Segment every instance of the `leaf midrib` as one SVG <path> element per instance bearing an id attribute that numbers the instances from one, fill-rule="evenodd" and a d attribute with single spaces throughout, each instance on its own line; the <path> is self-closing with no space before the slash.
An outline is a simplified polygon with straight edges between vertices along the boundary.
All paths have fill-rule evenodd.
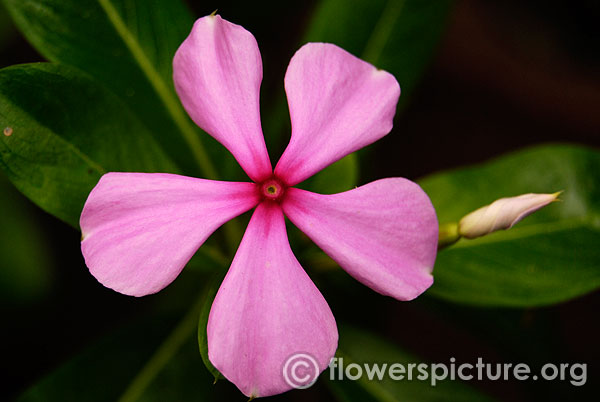
<path id="1" fill-rule="evenodd" d="M 388 0 L 382 11 L 380 16 L 367 41 L 361 58 L 375 65 L 378 61 L 380 56 L 390 36 L 396 22 L 402 13 L 405 4 L 405 0 Z"/>
<path id="2" fill-rule="evenodd" d="M 134 402 L 139 400 L 150 385 L 167 364 L 179 351 L 187 340 L 195 333 L 197 326 L 197 319 L 204 302 L 204 294 L 202 294 L 160 345 L 140 370 L 136 376 L 132 378 L 128 385 L 119 398 L 117 402 Z"/>
<path id="3" fill-rule="evenodd" d="M 110 0 L 97 0 L 117 34 L 131 53 L 134 59 L 166 108 L 169 114 L 178 128 L 184 139 L 188 144 L 197 163 L 206 178 L 218 179 L 217 174 L 195 130 L 180 107 L 176 99 L 158 72 L 152 64 L 138 41 L 128 28 L 115 7 Z"/>

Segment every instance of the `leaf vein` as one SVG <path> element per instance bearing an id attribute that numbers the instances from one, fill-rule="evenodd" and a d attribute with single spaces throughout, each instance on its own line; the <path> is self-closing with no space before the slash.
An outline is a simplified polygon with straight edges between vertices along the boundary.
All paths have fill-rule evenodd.
<path id="1" fill-rule="evenodd" d="M 127 47 L 171 116 L 173 120 L 178 127 L 184 139 L 190 147 L 195 159 L 205 176 L 209 178 L 217 178 L 216 172 L 195 130 L 180 107 L 176 99 L 160 75 L 146 55 L 142 47 L 127 26 L 110 0 L 97 0 L 115 30 Z"/>

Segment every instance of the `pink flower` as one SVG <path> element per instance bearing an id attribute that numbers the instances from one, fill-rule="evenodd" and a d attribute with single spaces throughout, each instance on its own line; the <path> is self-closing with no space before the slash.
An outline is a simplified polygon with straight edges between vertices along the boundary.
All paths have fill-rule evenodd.
<path id="1" fill-rule="evenodd" d="M 415 183 L 401 178 L 386 178 L 340 194 L 320 195 L 292 187 L 332 163 L 388 134 L 401 90 L 395 78 L 331 44 L 310 43 L 302 47 L 291 60 L 284 80 L 292 123 L 291 141 L 273 171 L 265 145 L 259 115 L 259 90 L 262 78 L 262 60 L 254 37 L 242 27 L 223 20 L 219 15 L 200 18 L 174 57 L 174 79 L 177 92 L 190 117 L 230 151 L 254 183 L 212 181 L 169 174 L 107 173 L 89 195 L 81 216 L 82 251 L 91 273 L 104 285 L 124 294 L 141 296 L 157 292 L 172 282 L 203 242 L 223 223 L 256 207 L 237 253 L 212 305 L 207 330 L 209 358 L 216 368 L 247 396 L 268 396 L 291 389 L 281 372 L 287 357 L 302 352 L 314 356 L 320 372 L 326 368 L 337 347 L 338 333 L 331 309 L 294 256 L 287 239 L 284 214 L 353 277 L 380 293 L 403 301 L 415 298 L 432 284 L 432 271 L 436 254 L 438 224 L 434 210 L 426 194 Z"/>

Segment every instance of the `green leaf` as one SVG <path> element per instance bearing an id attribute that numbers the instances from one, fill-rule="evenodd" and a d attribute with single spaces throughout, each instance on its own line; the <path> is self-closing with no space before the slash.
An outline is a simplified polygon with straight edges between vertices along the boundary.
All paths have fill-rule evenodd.
<path id="1" fill-rule="evenodd" d="M 214 378 L 215 382 L 220 379 L 224 378 L 222 374 L 216 369 L 210 361 L 208 355 L 207 332 L 207 326 L 211 307 L 215 297 L 227 271 L 225 268 L 222 271 L 215 274 L 212 279 L 208 287 L 204 297 L 204 301 L 201 309 L 198 324 L 197 339 L 201 357 L 204 364 Z"/>
<path id="2" fill-rule="evenodd" d="M 548 193 L 565 190 L 560 197 L 562 202 L 553 203 L 525 219 L 510 230 L 497 232 L 475 240 L 463 240 L 439 253 L 434 272 L 435 281 L 428 294 L 456 302 L 478 305 L 497 306 L 536 306 L 557 303 L 588 293 L 600 287 L 600 151 L 568 145 L 547 145 L 516 152 L 479 166 L 437 174 L 419 181 L 431 198 L 437 212 L 440 223 L 455 222 L 468 213 L 499 198 L 533 192 Z"/>
<path id="3" fill-rule="evenodd" d="M 314 192 L 322 194 L 333 194 L 349 190 L 356 186 L 358 179 L 358 159 L 356 154 L 351 154 L 329 166 L 314 176 L 302 183 L 299 187 Z"/>
<path id="4" fill-rule="evenodd" d="M 52 271 L 53 267 L 51 253 L 43 232 L 35 220 L 34 206 L 29 203 L 0 172 L 0 211 L 3 211 L 0 226 L 0 254 L 2 258 L 0 273 L 0 301 L 4 305 L 12 305 L 22 303 L 27 303 L 37 300 L 47 292 L 52 281 Z"/>
<path id="5" fill-rule="evenodd" d="M 44 210 L 77 227 L 81 210 L 88 195 L 102 174 L 110 171 L 161 172 L 176 172 L 177 168 L 163 153 L 142 124 L 116 96 L 76 70 L 55 64 L 43 63 L 10 67 L 0 70 L 0 126 L 4 131 L 4 135 L 0 134 L 0 166 L 19 190 Z"/>
<path id="6" fill-rule="evenodd" d="M 386 70 L 395 75 L 402 88 L 401 105 L 406 102 L 407 97 L 411 94 L 426 68 L 444 29 L 451 2 L 447 0 L 429 2 L 418 0 L 326 0 L 319 3 L 313 15 L 303 42 L 331 42 L 382 69 Z"/>
<path id="7" fill-rule="evenodd" d="M 190 120 L 181 106 L 173 88 L 171 64 L 175 51 L 192 29 L 193 18 L 181 0 L 154 0 L 150 3 L 144 0 L 3 0 L 19 28 L 36 49 L 49 60 L 77 67 L 86 72 L 121 98 L 133 111 L 167 153 L 187 172 L 196 173 L 196 162 L 200 165 L 205 176 L 214 178 L 216 174 L 204 147 L 209 147 L 211 154 L 218 153 L 219 160 L 224 158 L 230 165 L 234 161 L 224 148 L 205 134 L 200 142 L 201 131 Z"/>
<path id="8" fill-rule="evenodd" d="M 420 364 L 424 362 L 413 355 L 407 353 L 395 345 L 366 331 L 343 325 L 340 329 L 339 345 L 337 355 L 336 367 L 325 372 L 322 376 L 330 379 L 328 383 L 339 400 L 347 402 L 382 401 L 388 402 L 417 400 L 421 402 L 434 401 L 491 401 L 492 399 L 482 394 L 475 389 L 458 380 L 453 381 L 447 380 L 436 382 L 435 386 L 431 386 L 431 379 L 418 379 L 419 373 L 415 367 L 411 381 L 407 379 L 410 364 Z M 380 381 L 376 376 L 370 381 L 366 373 L 365 365 L 369 365 L 372 369 L 375 363 L 381 368 L 387 363 L 386 369 L 394 363 L 401 364 L 405 369 L 405 378 L 401 380 L 395 380 L 385 373 Z M 345 373 L 350 364 L 358 364 L 363 371 L 363 375 L 355 381 L 347 379 L 339 381 L 339 372 Z M 351 375 L 357 373 L 357 369 L 351 369 Z"/>

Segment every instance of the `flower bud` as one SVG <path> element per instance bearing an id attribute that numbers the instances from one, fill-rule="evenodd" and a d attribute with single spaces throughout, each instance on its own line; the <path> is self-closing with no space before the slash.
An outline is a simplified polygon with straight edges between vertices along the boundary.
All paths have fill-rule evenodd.
<path id="1" fill-rule="evenodd" d="M 535 194 L 531 193 L 518 196 L 499 199 L 488 205 L 480 208 L 470 213 L 462 218 L 459 223 L 459 231 L 460 235 L 466 238 L 474 238 L 486 235 L 495 231 L 508 229 L 525 217 L 556 200 L 560 192 L 552 194 Z"/>

